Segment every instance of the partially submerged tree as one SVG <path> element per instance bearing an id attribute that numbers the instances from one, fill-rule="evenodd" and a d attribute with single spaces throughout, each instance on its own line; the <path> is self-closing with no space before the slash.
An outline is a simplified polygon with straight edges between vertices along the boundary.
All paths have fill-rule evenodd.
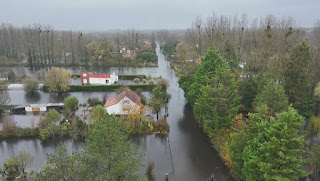
<path id="1" fill-rule="evenodd" d="M 33 94 L 37 92 L 38 88 L 39 84 L 38 86 L 38 81 L 34 78 L 25 78 L 23 81 L 24 87 L 24 91 L 28 94 Z"/>
<path id="2" fill-rule="evenodd" d="M 5 83 L 0 81 L 0 105 L 7 105 L 11 100 L 9 96 L 8 89 L 6 85 L 4 84 Z"/>
<path id="3" fill-rule="evenodd" d="M 39 127 L 39 135 L 42 140 L 45 140 L 50 137 L 55 137 L 55 134 L 58 128 L 57 124 L 58 120 L 59 122 L 61 118 L 60 114 L 55 110 L 53 109 L 47 112 L 44 117 L 40 118 Z"/>
<path id="4" fill-rule="evenodd" d="M 69 85 L 70 85 L 71 74 L 65 69 L 62 68 L 52 67 L 47 73 L 45 76 L 45 85 L 47 85 L 50 92 L 56 92 L 60 93 L 69 91 L 70 89 Z"/>
<path id="5" fill-rule="evenodd" d="M 32 165 L 33 161 L 33 157 L 28 153 L 24 151 L 20 152 L 16 155 L 15 155 L 8 160 L 6 160 L 2 168 L 1 167 L 1 172 L 4 177 L 11 178 L 11 179 L 16 177 L 21 176 L 26 177 L 26 168 L 30 167 Z"/>
<path id="6" fill-rule="evenodd" d="M 78 99 L 74 96 L 70 96 L 66 98 L 65 97 L 64 104 L 64 109 L 65 113 L 67 116 L 71 116 L 74 121 L 75 118 L 75 113 L 78 109 L 78 105 L 79 103 Z"/>
<path id="7" fill-rule="evenodd" d="M 165 107 L 168 102 L 170 98 L 170 96 L 166 91 L 166 83 L 165 83 L 160 86 L 160 85 L 154 88 L 152 92 L 152 97 L 149 102 L 149 103 L 152 109 L 152 112 L 157 115 L 157 121 L 159 118 L 159 113 L 163 107 Z"/>

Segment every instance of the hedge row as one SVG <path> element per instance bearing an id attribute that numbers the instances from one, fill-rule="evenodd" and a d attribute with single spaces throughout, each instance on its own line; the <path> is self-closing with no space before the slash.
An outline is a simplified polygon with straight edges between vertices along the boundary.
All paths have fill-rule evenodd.
<path id="1" fill-rule="evenodd" d="M 18 127 L 14 132 L 7 133 L 6 131 L 2 130 L 0 132 L 0 141 L 1 139 L 10 138 L 31 138 L 38 137 L 39 135 L 39 129 L 37 128 L 22 128 Z"/>
<path id="2" fill-rule="evenodd" d="M 119 80 L 120 79 L 127 80 L 132 80 L 138 77 L 141 78 L 146 78 L 146 75 L 118 75 Z M 80 78 L 80 74 L 72 74 L 71 77 L 74 78 Z"/>
<path id="3" fill-rule="evenodd" d="M 70 85 L 70 89 L 69 92 L 90 91 L 101 91 L 116 90 L 125 85 L 118 84 L 114 84 L 112 85 Z M 138 85 L 140 84 L 136 84 L 131 85 L 127 85 L 130 89 L 135 90 L 139 88 L 143 89 L 144 90 L 153 90 L 151 89 L 155 86 L 154 85 L 144 84 Z M 48 86 L 44 85 L 43 87 L 43 91 L 48 92 Z"/>

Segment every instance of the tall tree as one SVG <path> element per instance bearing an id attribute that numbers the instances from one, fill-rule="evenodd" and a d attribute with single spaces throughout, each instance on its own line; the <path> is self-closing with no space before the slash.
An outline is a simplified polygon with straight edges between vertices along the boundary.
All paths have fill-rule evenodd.
<path id="1" fill-rule="evenodd" d="M 211 137 L 221 128 L 225 128 L 231 125 L 238 111 L 238 107 L 240 99 L 238 93 L 238 88 L 233 73 L 232 73 L 228 64 L 221 56 L 218 50 L 211 46 L 206 55 L 202 60 L 201 65 L 197 69 L 194 76 L 194 81 L 189 88 L 187 93 L 187 97 L 190 102 L 194 104 L 195 116 L 199 118 L 201 122 L 206 133 Z"/>
<path id="2" fill-rule="evenodd" d="M 247 77 L 243 78 L 241 82 L 240 81 L 239 93 L 241 97 L 240 104 L 240 112 L 246 114 L 250 112 L 253 112 L 253 103 L 254 99 L 258 93 L 259 79 L 259 78 L 250 76 L 252 77 Z"/>
<path id="3" fill-rule="evenodd" d="M 46 180 L 47 181 L 58 181 L 77 180 L 83 180 L 79 175 L 79 171 L 78 171 L 80 164 L 78 161 L 77 153 L 70 156 L 67 154 L 67 150 L 65 145 L 60 145 L 57 150 L 55 154 L 49 154 L 47 160 L 47 164 L 40 172 L 36 174 L 36 176 L 35 180 L 40 181 Z"/>
<path id="4" fill-rule="evenodd" d="M 284 80 L 284 87 L 289 98 L 289 102 L 293 104 L 293 107 L 297 109 L 300 114 L 308 119 L 312 115 L 313 109 L 312 94 L 312 90 L 307 72 L 307 67 L 310 60 L 310 53 L 309 48 L 306 42 L 302 42 L 302 44 L 293 48 L 285 70 Z"/>
<path id="5" fill-rule="evenodd" d="M 233 72 L 237 74 L 241 73 L 239 71 L 240 67 L 239 65 L 239 61 L 234 48 L 230 41 L 228 40 L 227 40 L 224 46 L 224 48 L 222 52 L 222 55 L 224 58 L 229 64 L 232 71 Z"/>
<path id="6" fill-rule="evenodd" d="M 307 175 L 303 168 L 303 160 L 302 155 L 304 151 L 305 140 L 299 133 L 304 122 L 304 118 L 298 114 L 298 112 L 292 108 L 289 108 L 288 111 L 277 114 L 276 118 L 271 118 L 270 122 L 266 121 L 258 124 L 258 135 L 248 142 L 248 146 L 244 150 L 243 154 L 244 162 L 244 166 L 242 171 L 246 181 L 257 180 L 299 180 L 299 178 Z"/>
<path id="7" fill-rule="evenodd" d="M 288 99 L 286 95 L 283 87 L 275 82 L 274 80 L 268 80 L 266 84 L 261 92 L 256 96 L 255 101 L 255 107 L 258 107 L 264 104 L 265 105 L 267 105 L 269 115 L 274 116 L 275 116 L 275 113 L 279 113 L 287 110 L 289 106 Z"/>
<path id="8" fill-rule="evenodd" d="M 123 132 L 120 124 L 118 119 L 114 117 L 108 116 L 104 110 L 104 116 L 100 117 L 96 120 L 94 120 L 93 126 L 89 130 L 89 136 L 86 141 L 86 145 L 85 150 L 81 156 L 83 165 L 81 168 L 82 178 L 85 180 L 139 180 L 139 173 L 141 161 L 141 155 L 138 151 L 136 147 L 131 144 L 127 139 L 128 135 Z M 103 110 L 105 109 L 100 105 L 93 108 Z"/>
<path id="9" fill-rule="evenodd" d="M 82 151 L 68 155 L 65 146 L 60 146 L 55 155 L 49 155 L 46 167 L 41 170 L 36 176 L 36 180 L 60 181 L 75 180 L 83 181 L 90 180 L 139 180 L 143 179 L 139 173 L 140 169 L 142 156 L 138 150 L 128 139 L 128 135 L 123 131 L 118 119 L 116 117 L 108 116 L 104 108 L 100 105 L 93 108 L 93 112 L 99 112 L 100 116 L 94 117 L 93 125 L 89 126 L 89 134 L 86 140 L 84 148 Z"/>

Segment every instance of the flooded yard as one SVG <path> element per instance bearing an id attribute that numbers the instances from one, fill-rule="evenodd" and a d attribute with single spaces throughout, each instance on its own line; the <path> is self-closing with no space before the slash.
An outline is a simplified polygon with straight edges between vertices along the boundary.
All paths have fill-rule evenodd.
<path id="1" fill-rule="evenodd" d="M 223 164 L 218 154 L 212 147 L 208 139 L 198 126 L 193 116 L 192 109 L 184 97 L 184 93 L 179 87 L 175 73 L 171 68 L 169 63 L 165 58 L 158 46 L 156 50 L 157 51 L 159 68 L 119 68 L 115 67 L 96 69 L 89 69 L 89 71 L 122 74 L 142 74 L 154 76 L 161 76 L 169 81 L 170 85 L 168 91 L 172 97 L 168 103 L 169 115 L 167 119 L 170 129 L 168 137 L 157 136 L 153 134 L 147 135 L 131 135 L 130 138 L 145 154 L 144 164 L 151 158 L 155 160 L 155 169 L 154 171 L 156 180 L 165 180 L 165 174 L 170 173 L 170 180 L 178 180 L 193 181 L 204 180 L 214 173 L 218 181 L 225 181 L 232 180 L 227 168 Z M 37 139 L 11 139 L 0 141 L 0 166 L 4 161 L 20 151 L 27 151 L 34 157 L 33 170 L 40 170 L 45 163 L 47 153 L 51 153 L 55 151 L 59 143 L 54 141 L 44 143 Z M 34 96 L 26 96 L 23 90 L 9 91 L 11 99 L 11 104 L 17 104 L 21 105 L 35 103 L 55 103 L 62 102 L 66 96 L 72 95 L 78 98 L 80 103 L 86 102 L 89 97 L 97 97 L 102 98 L 105 92 L 73 92 L 63 95 L 53 94 L 41 92 Z M 31 119 L 34 119 L 35 125 L 40 116 L 33 116 L 29 115 L 12 115 L 11 117 L 20 127 L 26 127 L 30 125 Z M 70 140 L 64 140 L 63 142 L 67 147 L 69 152 L 76 151 L 81 149 L 81 143 L 77 143 Z M 38 70 L 29 68 L 24 68 L 25 72 L 29 75 L 33 75 Z M 81 69 L 79 68 L 68 69 L 73 73 L 78 74 Z M 148 99 L 151 95 L 151 92 L 142 92 Z M 107 92 L 108 97 L 114 95 L 116 92 Z M 6 71 L 9 69 L 0 67 L 0 71 Z M 77 115 L 81 114 L 81 110 L 78 110 Z M 14 68 L 16 72 L 19 68 Z M 72 82 L 77 83 L 77 79 Z"/>

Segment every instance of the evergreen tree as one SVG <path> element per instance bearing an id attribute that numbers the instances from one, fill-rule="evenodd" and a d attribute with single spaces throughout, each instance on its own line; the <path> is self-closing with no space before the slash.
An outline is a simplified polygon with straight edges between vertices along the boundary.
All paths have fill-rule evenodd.
<path id="1" fill-rule="evenodd" d="M 307 67 L 310 60 L 310 51 L 308 46 L 306 42 L 303 42 L 302 44 L 294 48 L 291 53 L 290 58 L 286 67 L 285 74 L 285 82 L 284 87 L 289 98 L 289 102 L 293 104 L 293 107 L 297 109 L 300 114 L 308 119 L 312 114 L 313 110 L 312 94 L 312 90 L 307 72 Z"/>
<path id="2" fill-rule="evenodd" d="M 239 73 L 239 67 L 240 69 L 239 62 L 239 61 L 234 48 L 230 41 L 228 40 L 227 40 L 224 46 L 224 48 L 222 52 L 222 55 L 223 57 L 228 63 L 229 64 L 232 71 L 233 72 L 237 74 Z"/>
<path id="3" fill-rule="evenodd" d="M 101 105 L 94 107 L 93 112 L 97 112 L 102 113 L 94 118 L 93 124 L 89 128 L 89 134 L 86 140 L 84 148 L 82 151 L 68 155 L 65 146 L 60 146 L 54 155 L 49 154 L 47 163 L 50 163 L 38 173 L 36 175 L 36 180 L 60 181 L 71 180 L 87 181 L 88 180 L 144 180 L 139 173 L 140 169 L 142 156 L 139 152 L 136 146 L 132 145 L 130 141 L 128 141 L 128 135 L 124 133 L 118 119 L 116 117 L 108 116 L 104 108 Z"/>
<path id="4" fill-rule="evenodd" d="M 268 114 L 272 116 L 279 112 L 285 111 L 287 110 L 289 106 L 288 99 L 282 86 L 278 84 L 276 84 L 273 80 L 269 80 L 266 84 L 261 92 L 256 96 L 256 100 L 255 101 L 256 107 L 260 106 L 263 104 L 267 105 L 268 109 Z"/>
<path id="5" fill-rule="evenodd" d="M 221 128 L 225 128 L 231 125 L 238 111 L 238 105 L 240 99 L 238 95 L 237 85 L 235 80 L 234 75 L 230 70 L 229 66 L 225 60 L 221 56 L 218 50 L 212 47 L 211 47 L 196 72 L 194 78 L 195 81 L 191 84 L 190 90 L 187 95 L 191 101 L 191 104 L 194 100 L 194 106 L 195 116 L 202 121 L 205 132 L 211 137 Z"/>
<path id="6" fill-rule="evenodd" d="M 244 176 L 245 180 L 251 181 L 260 180 L 287 180 L 285 181 L 297 180 L 301 177 L 306 176 L 306 172 L 302 169 L 303 163 L 302 153 L 303 155 L 305 142 L 303 137 L 299 135 L 299 131 L 304 123 L 304 119 L 293 108 L 289 108 L 288 111 L 277 114 L 276 118 L 271 118 L 270 122 L 264 121 L 257 125 L 258 133 L 254 138 L 248 141 L 248 143 L 243 152 L 244 166 L 242 172 Z"/>
<path id="7" fill-rule="evenodd" d="M 86 145 L 85 150 L 81 155 L 81 160 L 82 164 L 80 173 L 83 180 L 139 180 L 139 173 L 142 155 L 138 151 L 137 147 L 132 145 L 130 141 L 128 141 L 128 135 L 123 132 L 120 124 L 118 119 L 114 117 L 107 115 L 103 107 L 100 105 L 94 108 L 105 112 L 104 116 L 100 117 L 96 120 L 94 120 L 93 126 L 89 128 L 89 136 L 86 141 Z"/>
<path id="8" fill-rule="evenodd" d="M 253 103 L 254 99 L 258 93 L 258 89 L 259 81 L 256 77 L 245 77 L 240 84 L 239 91 L 239 93 L 241 97 L 240 104 L 241 104 L 240 109 L 240 111 L 246 115 L 247 113 L 252 112 L 253 112 Z"/>

